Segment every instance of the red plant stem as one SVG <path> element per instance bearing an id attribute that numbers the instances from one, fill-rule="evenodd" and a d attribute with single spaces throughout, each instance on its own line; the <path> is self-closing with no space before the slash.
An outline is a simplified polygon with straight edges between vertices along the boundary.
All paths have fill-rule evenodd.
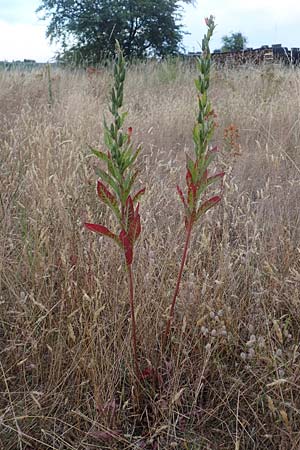
<path id="1" fill-rule="evenodd" d="M 128 277 L 129 284 L 130 298 L 130 308 L 131 312 L 132 328 L 132 346 L 134 362 L 134 366 L 136 378 L 139 379 L 140 372 L 139 369 L 137 353 L 137 348 L 136 327 L 135 317 L 134 300 L 134 296 L 133 279 L 131 265 L 127 263 Z"/>
<path id="2" fill-rule="evenodd" d="M 174 316 L 174 312 L 176 300 L 178 295 L 184 267 L 186 260 L 191 234 L 193 223 L 192 219 L 190 219 L 187 229 L 186 236 L 185 244 L 182 259 L 180 269 L 178 275 L 177 282 L 170 310 L 169 318 L 167 324 L 164 337 L 164 343 L 166 346 L 170 332 L 171 326 Z"/>

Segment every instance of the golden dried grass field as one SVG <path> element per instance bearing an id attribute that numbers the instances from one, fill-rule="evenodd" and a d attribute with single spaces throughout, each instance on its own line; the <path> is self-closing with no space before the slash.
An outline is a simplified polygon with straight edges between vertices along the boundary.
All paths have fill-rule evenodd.
<path id="1" fill-rule="evenodd" d="M 141 186 L 146 186 L 146 193 L 141 202 L 142 231 L 134 261 L 139 349 L 142 368 L 150 364 L 161 367 L 161 385 L 144 387 L 145 406 L 137 412 L 131 403 L 131 382 L 130 321 L 127 287 L 119 249 L 83 228 L 83 221 L 110 224 L 109 213 L 97 199 L 95 189 L 97 161 L 87 146 L 101 147 L 103 139 L 103 113 L 108 117 L 108 90 L 113 78 L 109 69 L 90 76 L 83 71 L 52 70 L 53 105 L 49 107 L 47 72 L 0 72 L 0 344 L 0 448 L 4 450 L 169 449 L 298 450 L 300 446 L 300 71 L 278 67 L 250 67 L 237 70 L 224 69 L 213 72 L 210 96 L 219 119 L 214 142 L 223 148 L 223 129 L 234 123 L 240 134 L 240 156 L 222 152 L 217 165 L 226 172 L 223 201 L 195 228 L 177 306 L 171 354 L 162 354 L 160 345 L 182 252 L 184 232 L 181 207 L 176 191 L 176 183 L 184 184 L 185 152 L 192 151 L 192 131 L 197 108 L 194 83 L 195 69 L 184 63 L 141 64 L 128 68 L 125 95 L 125 108 L 129 112 L 127 125 L 133 127 L 133 141 L 144 144 L 139 160 Z"/>

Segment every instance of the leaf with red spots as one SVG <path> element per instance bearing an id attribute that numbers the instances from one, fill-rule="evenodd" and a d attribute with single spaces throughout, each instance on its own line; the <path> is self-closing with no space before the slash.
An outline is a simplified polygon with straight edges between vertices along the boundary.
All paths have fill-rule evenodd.
<path id="1" fill-rule="evenodd" d="M 126 260 L 127 265 L 131 265 L 132 264 L 133 256 L 133 247 L 127 234 L 125 230 L 122 230 L 119 235 L 120 240 L 123 246 Z"/>
<path id="2" fill-rule="evenodd" d="M 134 195 L 132 202 L 133 200 L 133 203 L 136 203 L 145 192 L 146 188 L 144 188 L 140 190 Z"/>
<path id="3" fill-rule="evenodd" d="M 208 170 L 206 169 L 203 174 L 200 180 L 197 184 L 198 186 L 199 184 L 199 187 L 207 182 L 208 174 Z"/>
<path id="4" fill-rule="evenodd" d="M 180 187 L 177 184 L 176 188 L 177 186 L 177 191 L 182 202 L 185 208 L 187 208 L 187 205 L 182 191 Z"/>
<path id="5" fill-rule="evenodd" d="M 207 186 L 208 186 L 219 180 L 222 180 L 225 175 L 225 172 L 221 172 L 212 176 L 207 179 Z"/>
<path id="6" fill-rule="evenodd" d="M 206 213 L 207 211 L 218 203 L 220 202 L 221 198 L 220 196 L 215 196 L 211 198 L 203 203 L 200 207 L 197 212 L 197 218 Z"/>
<path id="7" fill-rule="evenodd" d="M 140 234 L 141 230 L 140 216 L 138 211 L 139 209 L 139 204 L 138 204 L 134 215 L 134 219 L 132 221 L 129 226 L 128 235 L 129 240 L 133 243 L 136 241 Z"/>
<path id="8" fill-rule="evenodd" d="M 134 218 L 134 209 L 133 202 L 131 196 L 128 196 L 125 207 L 125 225 L 127 230 L 129 229 L 130 225 Z"/>
<path id="9" fill-rule="evenodd" d="M 97 193 L 100 199 L 107 205 L 112 209 L 118 218 L 119 220 L 121 217 L 120 212 L 118 207 L 118 203 L 116 198 L 100 180 L 98 180 L 97 183 Z"/>
<path id="10" fill-rule="evenodd" d="M 190 170 L 188 169 L 187 168 L 186 176 L 186 180 L 187 186 L 191 186 L 192 182 L 192 175 Z"/>
<path id="11" fill-rule="evenodd" d="M 97 192 L 99 197 L 104 203 L 113 205 L 117 205 L 117 201 L 115 197 L 99 179 L 97 182 Z"/>
<path id="12" fill-rule="evenodd" d="M 103 161 L 107 163 L 108 163 L 108 162 L 110 158 L 109 154 L 106 154 L 103 152 L 93 148 L 90 145 L 89 147 L 94 155 L 96 156 Z"/>
<path id="13" fill-rule="evenodd" d="M 190 210 L 193 210 L 195 206 L 196 208 L 197 190 L 197 186 L 193 183 L 192 182 L 188 188 L 188 204 L 190 208 Z"/>

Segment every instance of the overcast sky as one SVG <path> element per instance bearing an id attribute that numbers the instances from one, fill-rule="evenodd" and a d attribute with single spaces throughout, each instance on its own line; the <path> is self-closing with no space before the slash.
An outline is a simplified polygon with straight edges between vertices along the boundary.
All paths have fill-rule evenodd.
<path id="1" fill-rule="evenodd" d="M 184 44 L 187 51 L 197 51 L 205 28 L 203 18 L 211 14 L 215 16 L 218 25 L 212 43 L 212 49 L 219 48 L 221 44 L 221 36 L 240 31 L 248 38 L 248 47 L 255 47 L 280 43 L 288 47 L 300 47 L 300 0 L 198 0 L 195 7 L 190 5 L 184 7 L 183 20 L 185 30 L 191 34 L 184 37 Z M 50 46 L 49 41 L 45 39 L 46 24 L 38 20 L 35 10 L 40 4 L 40 0 L 0 0 L 0 60 L 34 59 L 42 62 L 53 58 L 55 51 L 58 47 L 54 45 Z"/>

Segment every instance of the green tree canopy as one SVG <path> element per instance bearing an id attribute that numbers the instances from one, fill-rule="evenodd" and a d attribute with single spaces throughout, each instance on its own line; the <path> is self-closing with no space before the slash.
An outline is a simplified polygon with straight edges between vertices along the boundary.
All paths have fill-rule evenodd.
<path id="1" fill-rule="evenodd" d="M 247 42 L 247 38 L 240 32 L 235 32 L 237 33 L 232 33 L 229 35 L 223 36 L 222 39 L 223 46 L 221 47 L 222 52 L 233 51 L 241 51 L 245 49 L 246 47 Z"/>
<path id="2" fill-rule="evenodd" d="M 42 18 L 50 21 L 47 30 L 47 37 L 62 44 L 64 56 L 75 54 L 80 55 L 82 59 L 88 60 L 92 63 L 98 62 L 105 56 L 109 57 L 115 53 L 115 40 L 117 39 L 123 49 L 125 56 L 130 57 L 160 56 L 173 55 L 179 51 L 183 35 L 182 26 L 180 22 L 181 18 L 182 2 L 173 0 L 42 0 L 37 12 L 45 13 Z M 193 3 L 193 0 L 183 0 L 187 3 Z"/>

